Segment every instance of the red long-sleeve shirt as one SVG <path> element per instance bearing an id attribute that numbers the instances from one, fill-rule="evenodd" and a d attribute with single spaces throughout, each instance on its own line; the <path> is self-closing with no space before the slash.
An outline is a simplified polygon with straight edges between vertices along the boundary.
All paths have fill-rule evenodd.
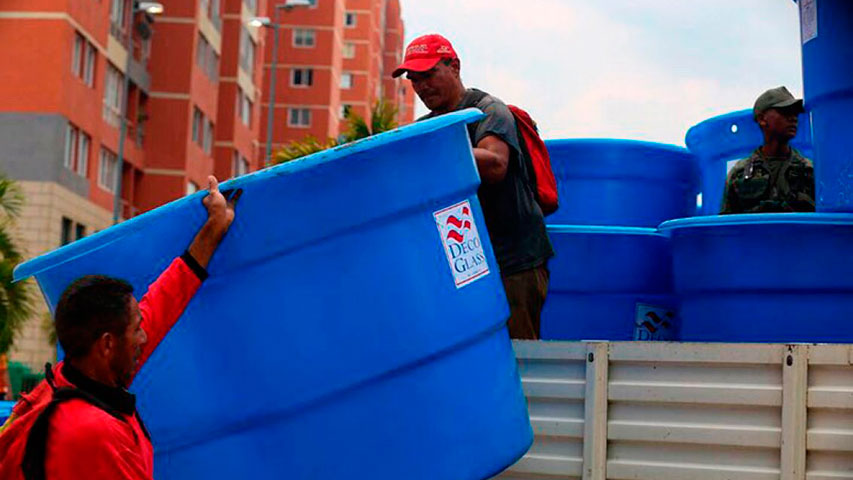
<path id="1" fill-rule="evenodd" d="M 121 420 L 102 409 L 83 400 L 73 399 L 61 403 L 51 417 L 46 446 L 45 472 L 47 480 L 78 480 L 84 478 L 146 480 L 153 479 L 153 447 L 136 413 L 133 396 L 129 394 L 124 398 L 119 391 L 116 401 Z M 200 286 L 207 273 L 191 259 L 182 257 L 174 260 L 171 264 L 149 288 L 139 304 L 142 317 L 142 326 L 148 337 L 138 364 L 140 368 L 178 319 Z M 22 462 L 30 428 L 52 398 L 52 388 L 44 381 L 28 395 L 20 400 L 13 410 L 13 420 L 0 435 L 0 480 L 23 480 Z M 87 385 L 75 384 L 94 382 L 74 374 L 78 379 L 74 384 L 63 371 L 67 369 L 61 362 L 54 369 L 56 387 L 75 387 L 87 390 Z M 89 387 L 99 387 L 90 383 Z"/>

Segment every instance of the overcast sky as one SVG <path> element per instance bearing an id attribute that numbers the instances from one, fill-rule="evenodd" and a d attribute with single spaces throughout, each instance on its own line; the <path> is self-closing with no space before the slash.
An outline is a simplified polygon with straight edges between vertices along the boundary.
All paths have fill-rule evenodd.
<path id="1" fill-rule="evenodd" d="M 801 62 L 797 5 L 791 0 L 401 0 L 408 41 L 424 33 L 440 33 L 451 39 L 461 59 L 464 84 L 481 88 L 508 102 L 525 107 L 539 123 L 545 138 L 602 137 L 639 139 L 683 145 L 687 128 L 709 117 L 751 107 L 757 95 L 769 88 L 785 84 L 798 98 L 802 96 Z M 419 113 L 426 111 L 419 102 Z"/>

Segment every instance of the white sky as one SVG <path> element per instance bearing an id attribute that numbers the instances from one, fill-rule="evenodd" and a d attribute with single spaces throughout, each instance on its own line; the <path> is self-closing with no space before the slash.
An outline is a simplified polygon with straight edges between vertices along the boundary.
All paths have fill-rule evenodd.
<path id="1" fill-rule="evenodd" d="M 538 122 L 545 138 L 602 137 L 638 139 L 683 145 L 687 128 L 709 117 L 751 107 L 756 97 L 766 89 L 785 84 L 798 98 L 802 95 L 801 62 L 797 5 L 790 0 L 402 0 L 407 42 L 424 33 L 441 33 L 450 39 L 462 59 L 462 73 L 464 84 L 488 91 L 506 102 L 525 107 Z M 426 109 L 418 102 L 419 115 Z"/>

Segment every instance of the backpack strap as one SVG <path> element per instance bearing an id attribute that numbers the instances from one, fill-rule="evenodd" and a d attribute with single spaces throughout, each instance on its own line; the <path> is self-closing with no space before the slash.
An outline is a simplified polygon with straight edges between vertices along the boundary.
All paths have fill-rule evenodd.
<path id="1" fill-rule="evenodd" d="M 120 413 L 83 390 L 73 387 L 56 387 L 55 378 L 51 364 L 47 363 L 45 367 L 45 380 L 53 391 L 52 399 L 36 419 L 29 431 L 22 464 L 23 475 L 26 480 L 46 480 L 46 471 L 45 466 L 47 441 L 51 417 L 60 404 L 75 399 L 82 400 L 104 411 L 122 422 L 128 421 Z M 143 426 L 143 430 L 147 437 L 147 432 Z"/>

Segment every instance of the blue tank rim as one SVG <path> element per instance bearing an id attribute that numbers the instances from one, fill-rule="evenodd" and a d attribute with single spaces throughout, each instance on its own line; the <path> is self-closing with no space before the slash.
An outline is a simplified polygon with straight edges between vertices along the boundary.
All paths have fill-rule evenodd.
<path id="1" fill-rule="evenodd" d="M 611 226 L 582 225 L 548 224 L 546 227 L 548 233 L 587 234 L 624 235 L 657 236 L 663 236 L 657 228 L 641 227 Z"/>
<path id="2" fill-rule="evenodd" d="M 662 223 L 657 229 L 663 233 L 667 234 L 680 229 L 727 226 L 764 225 L 830 225 L 853 226 L 853 213 L 767 213 L 765 214 L 747 214 L 725 215 L 691 217 L 672 220 Z"/>
<path id="3" fill-rule="evenodd" d="M 545 140 L 546 147 L 554 146 L 559 147 L 565 145 L 580 145 L 586 147 L 604 148 L 607 147 L 611 148 L 615 147 L 624 148 L 642 148 L 659 151 L 664 151 L 680 156 L 683 160 L 690 161 L 694 155 L 685 147 L 677 145 L 655 142 L 641 140 L 608 138 L 566 138 L 562 139 L 551 139 Z"/>
<path id="4" fill-rule="evenodd" d="M 753 117 L 753 109 L 744 109 L 708 118 L 690 127 L 685 136 L 685 144 L 689 150 L 693 151 L 695 147 L 690 145 L 697 143 L 693 140 L 701 131 L 711 127 L 732 122 L 734 120 L 741 120 L 745 117 Z"/>
<path id="5" fill-rule="evenodd" d="M 376 146 L 388 144 L 426 134 L 457 124 L 473 123 L 486 115 L 475 107 L 446 114 L 432 119 L 401 126 L 392 130 L 304 157 L 290 162 L 273 166 L 236 178 L 221 182 L 219 188 L 224 190 L 241 188 L 274 177 L 304 170 L 323 164 L 332 162 L 349 155 L 368 151 Z M 38 274 L 45 270 L 74 259 L 106 246 L 142 229 L 154 218 L 182 208 L 188 203 L 195 202 L 201 208 L 201 199 L 207 195 L 206 190 L 201 190 L 193 194 L 180 198 L 140 215 L 17 265 L 13 272 L 13 281 L 17 282 Z"/>

